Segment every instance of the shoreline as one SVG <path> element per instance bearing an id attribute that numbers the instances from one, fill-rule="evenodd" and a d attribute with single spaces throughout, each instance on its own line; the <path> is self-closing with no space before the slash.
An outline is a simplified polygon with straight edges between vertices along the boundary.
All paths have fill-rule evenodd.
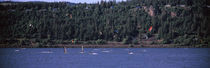
<path id="1" fill-rule="evenodd" d="M 4 46 L 0 45 L 0 48 L 64 48 L 62 47 L 71 48 L 81 48 L 83 46 L 85 48 L 210 48 L 210 46 L 206 45 L 202 46 L 183 46 L 176 44 L 155 44 L 151 45 L 149 44 L 143 45 L 139 45 L 123 44 L 119 45 L 107 44 L 95 45 L 97 44 L 58 44 L 54 45 L 48 45 L 39 47 L 30 45 L 25 46 L 27 45 L 21 46 Z"/>

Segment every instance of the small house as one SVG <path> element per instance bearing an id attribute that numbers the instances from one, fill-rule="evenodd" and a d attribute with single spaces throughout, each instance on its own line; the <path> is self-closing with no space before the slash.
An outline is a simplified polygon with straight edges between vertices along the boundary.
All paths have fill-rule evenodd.
<path id="1" fill-rule="evenodd" d="M 207 5 L 207 8 L 210 8 L 210 5 Z"/>
<path id="2" fill-rule="evenodd" d="M 185 5 L 178 5 L 181 7 L 185 7 Z"/>
<path id="3" fill-rule="evenodd" d="M 172 6 L 168 4 L 169 5 L 165 5 L 165 7 L 170 8 Z"/>
<path id="4" fill-rule="evenodd" d="M 89 9 L 89 7 L 84 8 L 87 9 Z"/>

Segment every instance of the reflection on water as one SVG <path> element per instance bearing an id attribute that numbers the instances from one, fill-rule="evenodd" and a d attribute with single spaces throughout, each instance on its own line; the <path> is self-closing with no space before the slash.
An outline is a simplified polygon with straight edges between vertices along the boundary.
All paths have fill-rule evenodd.
<path id="1" fill-rule="evenodd" d="M 1 48 L 0 51 L 0 67 L 3 68 L 209 68 L 210 59 L 210 48 L 84 48 L 84 51 L 81 50 L 81 48 L 67 48 L 68 53 L 65 54 L 63 48 Z"/>
<path id="2" fill-rule="evenodd" d="M 146 52 L 146 49 L 143 49 L 143 52 Z"/>
<path id="3" fill-rule="evenodd" d="M 41 51 L 43 52 L 39 52 L 42 53 L 54 53 L 51 51 Z"/>
<path id="4" fill-rule="evenodd" d="M 105 51 L 101 51 L 107 53 L 111 51 L 106 50 Z"/>

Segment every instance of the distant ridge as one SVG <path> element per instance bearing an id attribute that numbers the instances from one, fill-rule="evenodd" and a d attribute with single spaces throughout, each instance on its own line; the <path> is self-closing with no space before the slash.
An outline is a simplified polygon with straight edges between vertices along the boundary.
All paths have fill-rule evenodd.
<path id="1" fill-rule="evenodd" d="M 0 3 L 59 3 L 59 1 L 57 2 L 53 2 L 41 1 L 4 1 L 0 0 Z M 78 3 L 68 2 L 64 1 L 60 1 L 60 3 L 66 3 L 70 5 L 76 5 Z"/>
<path id="2" fill-rule="evenodd" d="M 41 3 L 45 3 L 43 2 L 50 3 L 56 3 L 61 2 L 68 3 L 72 5 L 78 4 L 76 3 L 64 1 L 57 1 L 53 2 L 43 1 L 10 1 L 0 0 L 0 2 L 6 3 L 17 2 L 28 2 Z"/>
<path id="3" fill-rule="evenodd" d="M 30 0 L 32 1 L 24 0 L 20 1 L 16 0 L 0 0 L 0 2 L 44 2 L 51 3 L 56 2 L 54 3 L 61 2 L 67 2 L 76 3 L 74 4 L 82 3 L 91 4 L 100 3 L 100 1 L 105 1 L 106 2 L 113 1 L 114 3 L 114 1 L 118 3 L 119 2 L 123 2 L 128 0 L 100 0 L 93 2 L 95 1 L 89 1 L 91 2 L 87 1 L 76 1 L 68 0 L 70 1 L 62 0 L 59 1 L 55 0 L 50 0 L 52 1 L 46 0 L 42 0 L 36 1 Z"/>
<path id="4" fill-rule="evenodd" d="M 0 0 L 0 2 L 7 2 L 5 3 L 14 2 L 46 2 L 44 1 L 4 1 Z"/>

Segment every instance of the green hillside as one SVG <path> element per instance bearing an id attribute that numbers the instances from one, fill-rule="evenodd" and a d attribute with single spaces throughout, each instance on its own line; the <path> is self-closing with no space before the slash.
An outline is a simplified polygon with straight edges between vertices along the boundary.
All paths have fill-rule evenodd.
<path id="1" fill-rule="evenodd" d="M 0 44 L 9 46 L 34 45 L 40 46 L 44 45 L 59 44 L 103 44 L 108 41 L 117 42 L 122 42 L 126 44 L 139 43 L 143 40 L 154 38 L 149 41 L 158 40 L 157 44 L 177 44 L 185 46 L 203 46 L 210 45 L 210 40 L 209 19 L 210 21 L 209 12 L 210 12 L 206 0 L 132 0 L 130 1 L 117 3 L 115 2 L 102 2 L 94 4 L 74 4 L 66 2 L 47 3 L 43 2 L 26 2 L 22 3 L 18 2 L 6 2 L 8 3 L 1 2 L 0 5 Z"/>

